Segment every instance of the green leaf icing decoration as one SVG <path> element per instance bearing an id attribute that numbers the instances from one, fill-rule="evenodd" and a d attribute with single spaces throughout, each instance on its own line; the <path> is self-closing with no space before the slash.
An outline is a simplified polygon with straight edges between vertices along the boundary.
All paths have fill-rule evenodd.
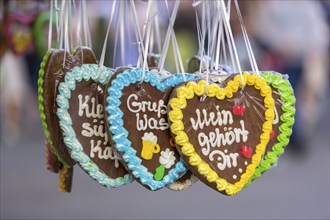
<path id="1" fill-rule="evenodd" d="M 165 171 L 165 167 L 162 163 L 160 166 L 156 168 L 156 173 L 154 175 L 154 179 L 158 181 L 162 180 L 162 179 L 164 176 Z"/>

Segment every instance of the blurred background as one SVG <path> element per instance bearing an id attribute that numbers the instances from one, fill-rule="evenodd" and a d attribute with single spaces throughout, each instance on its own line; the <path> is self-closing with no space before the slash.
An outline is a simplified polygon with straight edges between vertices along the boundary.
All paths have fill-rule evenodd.
<path id="1" fill-rule="evenodd" d="M 154 192 L 150 192 L 136 182 L 118 189 L 109 190 L 97 184 L 77 166 L 74 171 L 73 188 L 71 193 L 58 193 L 58 176 L 47 171 L 44 150 L 44 137 L 38 111 L 37 90 L 37 80 L 40 63 L 47 47 L 48 29 L 48 20 L 39 19 L 43 13 L 49 10 L 51 2 L 38 0 L 0 0 L 0 25 L 0 60 L 1 66 L 0 85 L 1 183 L 1 219 L 170 219 L 329 219 L 329 67 L 329 44 L 330 0 L 271 0 L 263 1 L 251 0 L 239 1 L 244 21 L 260 70 L 272 70 L 288 75 L 296 95 L 296 121 L 290 143 L 276 167 L 266 173 L 249 187 L 233 197 L 226 197 L 198 182 L 184 192 L 175 192 L 165 189 Z M 184 64 L 197 53 L 198 47 L 195 16 L 193 1 L 182 0 L 174 27 Z M 111 8 L 112 1 L 93 0 L 86 2 L 93 49 L 98 59 L 100 58 Z M 132 31 L 125 32 L 125 57 L 119 56 L 114 34 L 111 30 L 104 64 L 110 67 L 116 67 L 122 65 L 135 65 L 137 61 L 136 41 Z M 243 70 L 250 70 L 248 58 L 237 15 L 233 13 L 231 23 Z M 159 25 L 163 42 L 168 23 L 168 14 L 159 0 Z M 144 23 L 146 2 L 136 1 L 140 25 Z M 173 57 L 171 47 L 165 68 L 174 72 Z M 169 1 L 170 9 L 174 2 Z M 37 25 L 38 17 L 41 24 Z"/>

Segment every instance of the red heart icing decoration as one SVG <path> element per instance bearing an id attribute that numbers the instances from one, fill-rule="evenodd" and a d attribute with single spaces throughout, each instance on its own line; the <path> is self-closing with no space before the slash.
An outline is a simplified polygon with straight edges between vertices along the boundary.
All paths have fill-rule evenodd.
<path id="1" fill-rule="evenodd" d="M 240 148 L 240 153 L 246 158 L 251 158 L 252 154 L 252 148 L 245 145 Z"/>
<path id="2" fill-rule="evenodd" d="M 272 130 L 270 134 L 270 140 L 274 138 L 275 134 L 274 130 Z"/>
<path id="3" fill-rule="evenodd" d="M 234 115 L 241 116 L 243 116 L 245 111 L 245 106 L 243 105 L 235 105 L 232 110 Z"/>

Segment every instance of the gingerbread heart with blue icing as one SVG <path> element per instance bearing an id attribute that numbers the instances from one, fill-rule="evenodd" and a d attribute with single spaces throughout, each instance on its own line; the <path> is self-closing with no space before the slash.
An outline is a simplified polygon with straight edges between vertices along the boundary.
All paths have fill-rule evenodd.
<path id="1" fill-rule="evenodd" d="M 174 182 L 186 172 L 186 167 L 175 148 L 170 143 L 171 139 L 167 117 L 167 102 L 174 87 L 183 82 L 195 79 L 195 76 L 191 74 L 180 74 L 172 75 L 166 78 L 156 71 L 152 72 L 147 71 L 143 73 L 142 69 L 121 69 L 116 72 L 107 85 L 106 105 L 106 114 L 112 138 L 115 147 L 122 157 L 126 167 L 134 176 L 138 182 L 152 190 L 156 190 Z"/>
<path id="2" fill-rule="evenodd" d="M 244 73 L 242 76 L 237 76 L 230 78 L 224 84 L 208 83 L 204 80 L 200 80 L 197 82 L 189 82 L 176 88 L 173 92 L 169 104 L 169 115 L 170 127 L 177 149 L 193 174 L 210 187 L 226 195 L 234 195 L 238 193 L 249 180 L 254 173 L 261 160 L 270 137 L 274 115 L 274 102 L 271 88 L 267 85 L 266 81 L 255 74 Z"/>
<path id="3" fill-rule="evenodd" d="M 64 142 L 72 157 L 91 177 L 104 186 L 108 188 L 118 187 L 133 181 L 133 178 L 119 162 L 120 159 L 114 150 L 113 146 L 110 145 L 110 141 L 106 131 L 103 102 L 104 86 L 109 80 L 113 72 L 109 69 L 104 67 L 101 70 L 97 64 L 84 64 L 79 67 L 75 67 L 70 71 L 65 74 L 63 83 L 62 81 L 58 88 L 59 94 L 57 95 L 56 102 L 58 106 L 56 113 L 58 118 L 63 137 Z"/>

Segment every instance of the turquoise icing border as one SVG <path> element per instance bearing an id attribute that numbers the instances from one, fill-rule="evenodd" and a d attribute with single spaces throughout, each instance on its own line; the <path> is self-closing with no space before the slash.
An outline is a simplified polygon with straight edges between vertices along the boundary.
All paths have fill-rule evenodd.
<path id="1" fill-rule="evenodd" d="M 120 109 L 122 93 L 123 88 L 142 81 L 142 69 L 128 69 L 119 74 L 113 79 L 112 79 L 110 87 L 107 89 L 108 95 L 106 99 L 107 105 L 105 108 L 109 115 L 107 118 L 109 125 L 109 129 L 113 135 L 112 139 L 115 143 L 115 147 L 119 152 L 123 152 L 123 158 L 134 177 L 140 180 L 142 184 L 149 186 L 151 190 L 156 190 L 162 188 L 166 185 L 171 184 L 179 178 L 179 174 L 184 172 L 188 169 L 182 159 L 178 162 L 176 164 L 160 182 L 153 179 L 153 175 L 145 166 L 141 164 L 142 160 L 136 156 L 136 150 L 131 145 L 131 141 L 128 140 L 128 131 L 124 128 L 123 113 Z M 158 72 L 149 72 L 145 71 L 143 81 L 149 83 L 163 93 L 167 88 L 174 87 L 185 81 L 188 81 L 196 79 L 196 75 L 190 74 L 178 74 L 172 75 L 166 78 L 162 77 Z"/>
<path id="2" fill-rule="evenodd" d="M 63 133 L 64 138 L 64 142 L 66 146 L 69 150 L 72 158 L 77 161 L 82 168 L 94 179 L 101 184 L 108 188 L 119 187 L 133 181 L 133 176 L 129 174 L 124 175 L 124 177 L 119 177 L 115 179 L 111 178 L 101 171 L 97 165 L 91 160 L 89 156 L 85 153 L 81 144 L 76 138 L 76 134 L 72 126 L 72 121 L 70 115 L 68 111 L 69 107 L 69 100 L 71 97 L 71 91 L 75 90 L 76 82 L 79 82 L 83 80 L 87 81 L 91 79 L 95 81 L 104 85 L 109 81 L 111 76 L 113 72 L 104 67 L 100 72 L 98 64 L 85 64 L 80 67 L 74 67 L 71 71 L 66 73 L 64 78 L 64 82 L 60 83 L 58 89 L 59 93 L 56 98 L 57 105 L 59 106 L 56 113 L 59 119 L 60 126 Z"/>

